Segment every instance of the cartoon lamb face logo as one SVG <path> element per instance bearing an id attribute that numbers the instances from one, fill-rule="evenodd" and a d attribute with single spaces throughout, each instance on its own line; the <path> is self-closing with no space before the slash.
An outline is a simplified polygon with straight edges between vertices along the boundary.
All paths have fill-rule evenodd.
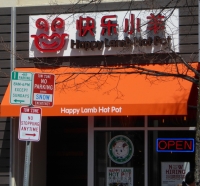
<path id="1" fill-rule="evenodd" d="M 115 157 L 122 158 L 126 157 L 128 153 L 128 147 L 127 143 L 126 143 L 122 141 L 118 141 L 120 142 L 116 142 L 113 146 L 113 155 L 114 153 Z"/>
<path id="2" fill-rule="evenodd" d="M 65 37 L 69 36 L 69 35 L 64 33 L 62 34 L 56 33 L 56 30 L 59 29 L 63 29 L 65 24 L 64 20 L 58 17 L 54 19 L 51 24 L 51 29 L 53 33 L 50 36 L 44 33 L 42 33 L 38 35 L 31 35 L 32 38 L 34 38 L 34 43 L 37 49 L 42 52 L 55 52 L 60 51 L 63 47 L 65 43 Z M 50 28 L 49 29 L 49 24 L 46 19 L 40 18 L 36 20 L 35 24 L 37 28 L 38 29 L 42 29 L 46 32 L 48 32 Z"/>
<path id="3" fill-rule="evenodd" d="M 110 141 L 108 145 L 108 154 L 111 160 L 116 163 L 119 164 L 123 164 L 127 162 L 132 158 L 134 151 L 134 147 L 131 140 L 127 137 L 123 135 L 120 135 L 113 137 Z"/>

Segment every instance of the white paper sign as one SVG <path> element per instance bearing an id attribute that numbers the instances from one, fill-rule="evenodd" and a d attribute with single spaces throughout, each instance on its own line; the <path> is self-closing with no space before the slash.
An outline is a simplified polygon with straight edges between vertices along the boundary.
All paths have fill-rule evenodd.
<path id="1" fill-rule="evenodd" d="M 133 186 L 133 168 L 121 167 L 107 167 L 107 182 L 106 186 L 115 186 L 117 184 L 123 186 Z"/>
<path id="2" fill-rule="evenodd" d="M 26 107 L 24 106 L 20 108 L 19 126 L 18 135 L 18 139 L 24 141 L 38 141 L 40 140 L 41 128 L 41 122 L 42 110 L 41 108 L 33 107 Z"/>
<path id="3" fill-rule="evenodd" d="M 190 162 L 161 162 L 161 168 L 162 174 L 161 186 L 178 186 L 176 185 L 183 183 L 181 182 L 185 180 L 185 176 L 190 170 Z"/>

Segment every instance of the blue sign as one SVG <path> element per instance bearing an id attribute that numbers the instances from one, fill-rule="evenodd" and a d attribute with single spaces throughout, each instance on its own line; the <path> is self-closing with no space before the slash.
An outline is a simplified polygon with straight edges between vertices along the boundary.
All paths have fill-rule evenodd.
<path id="1" fill-rule="evenodd" d="M 194 139 L 192 138 L 158 138 L 156 144 L 157 153 L 158 152 L 194 152 Z"/>

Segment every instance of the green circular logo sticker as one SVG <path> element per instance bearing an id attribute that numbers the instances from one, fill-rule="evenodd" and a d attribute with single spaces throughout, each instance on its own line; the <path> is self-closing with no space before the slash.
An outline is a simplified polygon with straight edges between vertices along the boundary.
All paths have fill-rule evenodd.
<path id="1" fill-rule="evenodd" d="M 123 164 L 129 161 L 132 157 L 134 152 L 134 148 L 132 143 L 130 139 L 127 137 L 122 135 L 118 135 L 118 136 L 113 137 L 110 141 L 108 145 L 108 154 L 111 160 L 116 163 L 119 164 Z"/>

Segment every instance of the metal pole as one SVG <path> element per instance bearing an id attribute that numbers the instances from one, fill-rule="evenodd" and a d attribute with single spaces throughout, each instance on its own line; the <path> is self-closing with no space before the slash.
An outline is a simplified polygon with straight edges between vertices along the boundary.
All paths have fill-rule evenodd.
<path id="1" fill-rule="evenodd" d="M 198 62 L 200 62 L 200 0 L 198 0 L 198 55 L 199 53 L 198 58 Z"/>
<path id="2" fill-rule="evenodd" d="M 148 116 L 145 116 L 145 124 L 144 139 L 145 143 L 143 144 L 145 144 L 144 149 L 144 166 L 145 164 L 144 171 L 144 185 L 147 186 L 148 186 L 148 158 L 147 154 L 148 150 L 148 133 L 147 129 L 148 125 Z"/>
<path id="3" fill-rule="evenodd" d="M 92 117 L 88 117 L 88 175 L 87 177 L 88 181 L 87 186 L 93 186 L 94 184 L 94 117 L 90 116 Z"/>
<path id="4" fill-rule="evenodd" d="M 10 63 L 10 74 L 14 69 L 16 65 L 16 60 L 15 56 L 16 50 L 16 7 L 12 7 L 11 10 L 11 41 L 11 46 Z M 13 118 L 10 118 L 10 157 L 9 174 L 9 185 L 12 186 L 13 184 L 13 175 L 12 177 L 13 173 L 13 126 Z"/>
<path id="5" fill-rule="evenodd" d="M 29 184 L 29 180 L 30 166 L 31 149 L 31 143 L 30 141 L 26 141 L 26 148 L 25 155 L 24 170 L 24 175 L 23 186 L 28 186 Z"/>
<path id="6" fill-rule="evenodd" d="M 197 112 L 197 119 L 196 132 L 196 136 L 195 153 L 195 177 L 196 185 L 199 185 L 200 181 L 200 158 L 199 160 L 200 154 L 200 133 L 199 129 L 200 123 L 200 115 L 199 117 L 200 113 L 200 81 L 199 79 L 198 86 L 198 95 Z M 198 62 L 200 62 L 200 0 L 198 0 Z"/>
<path id="7" fill-rule="evenodd" d="M 11 54 L 10 59 L 11 57 L 10 66 L 10 70 L 11 72 L 15 69 L 16 65 L 16 7 L 12 7 L 11 10 Z"/>

